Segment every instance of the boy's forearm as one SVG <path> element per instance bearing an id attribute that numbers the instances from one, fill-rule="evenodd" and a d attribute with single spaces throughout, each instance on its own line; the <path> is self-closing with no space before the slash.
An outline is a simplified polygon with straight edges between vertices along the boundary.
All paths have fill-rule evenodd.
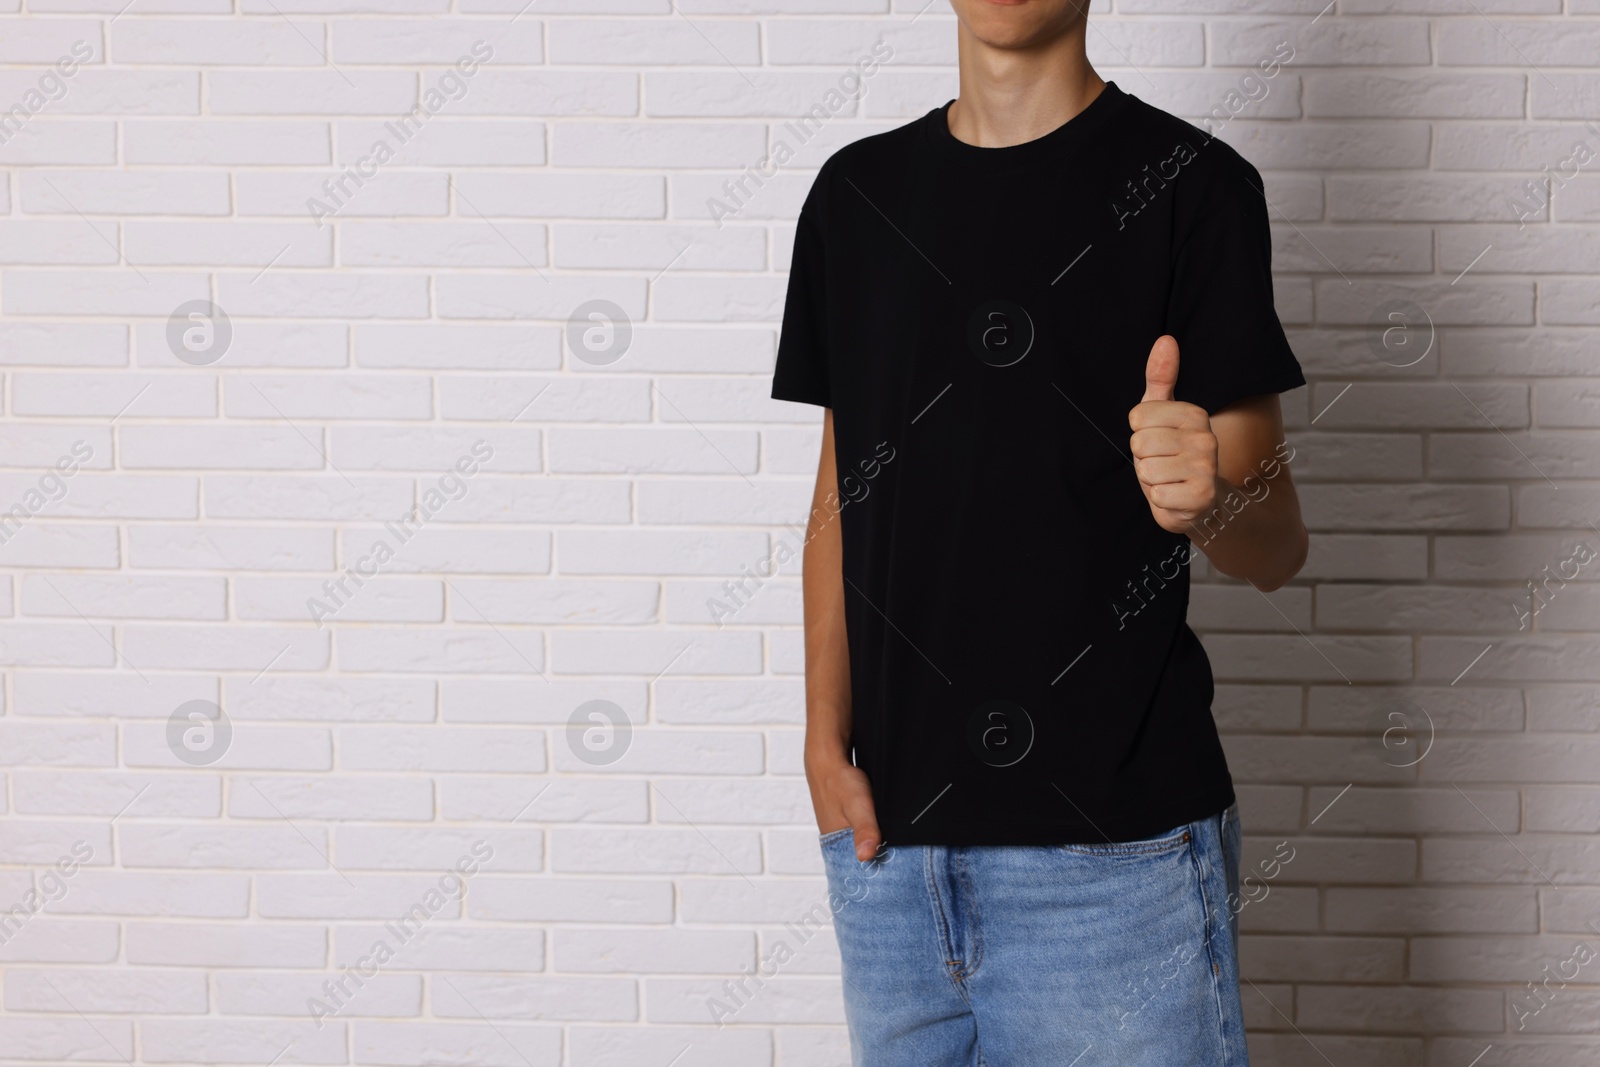
<path id="1" fill-rule="evenodd" d="M 1305 563 L 1308 539 L 1290 469 L 1295 452 L 1285 438 L 1280 400 L 1275 394 L 1243 399 L 1203 420 L 1215 448 L 1215 463 L 1208 468 L 1209 483 L 1183 522 L 1167 528 L 1187 533 L 1194 545 L 1203 551 L 1216 569 L 1230 577 L 1245 580 L 1267 593 L 1289 582 Z"/>
<path id="2" fill-rule="evenodd" d="M 836 519 L 809 540 L 804 552 L 803 573 L 806 661 L 806 722 L 805 757 L 808 763 L 815 759 L 847 758 L 851 723 L 851 708 L 841 569 L 842 553 L 838 551 L 838 525 Z"/>
<path id="3" fill-rule="evenodd" d="M 842 568 L 843 551 L 830 410 L 825 417 L 822 449 L 803 556 L 804 635 L 806 656 L 806 729 L 804 757 L 807 765 L 843 760 L 848 763 L 851 716 L 849 661 L 846 633 Z"/>
<path id="4" fill-rule="evenodd" d="M 1295 575 L 1305 563 L 1309 539 L 1286 467 L 1275 479 L 1251 478 L 1243 489 L 1219 475 L 1216 480 L 1216 508 L 1193 523 L 1189 533 L 1192 543 L 1202 550 L 1215 568 L 1227 576 L 1248 581 L 1263 592 L 1274 591 Z"/>

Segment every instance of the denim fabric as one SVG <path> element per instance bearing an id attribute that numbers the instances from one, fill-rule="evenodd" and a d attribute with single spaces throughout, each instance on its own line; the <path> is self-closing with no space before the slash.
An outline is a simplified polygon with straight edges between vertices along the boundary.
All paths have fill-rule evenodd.
<path id="1" fill-rule="evenodd" d="M 1236 805 L 1225 811 L 1145 840 L 1100 845 L 891 847 L 866 864 L 855 859 L 851 830 L 824 835 L 820 842 L 830 889 L 846 902 L 833 917 L 842 958 L 846 1010 L 854 1067 L 1246 1067 L 1248 1061 L 1238 984 L 1237 925 L 1240 830 Z"/>

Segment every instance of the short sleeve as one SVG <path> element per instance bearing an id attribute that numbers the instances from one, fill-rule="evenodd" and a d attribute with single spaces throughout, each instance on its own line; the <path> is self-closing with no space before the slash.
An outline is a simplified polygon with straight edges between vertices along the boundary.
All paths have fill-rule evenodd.
<path id="1" fill-rule="evenodd" d="M 1306 384 L 1301 367 L 1290 347 L 1275 310 L 1271 269 L 1271 238 L 1261 180 L 1256 169 L 1221 142 L 1212 141 L 1199 151 L 1224 154 L 1224 158 L 1204 161 L 1217 165 L 1200 174 L 1199 192 L 1179 198 L 1175 226 L 1177 245 L 1167 312 L 1167 331 L 1178 341 L 1180 362 L 1175 399 L 1200 406 L 1210 414 L 1250 396 L 1282 392 Z"/>
<path id="2" fill-rule="evenodd" d="M 801 210 L 796 233 L 771 394 L 772 398 L 831 407 L 831 398 L 828 365 L 823 244 L 813 196 Z"/>

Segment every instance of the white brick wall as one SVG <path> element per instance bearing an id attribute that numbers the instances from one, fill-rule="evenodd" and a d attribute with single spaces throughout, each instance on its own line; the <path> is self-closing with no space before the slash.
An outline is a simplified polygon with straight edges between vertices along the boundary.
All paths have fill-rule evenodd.
<path id="1" fill-rule="evenodd" d="M 42 1063 L 837 1067 L 847 1062 L 834 946 L 817 938 L 719 1029 L 707 1008 L 823 894 L 800 759 L 802 659 L 797 572 L 774 579 L 720 627 L 707 611 L 802 519 L 818 447 L 816 412 L 766 399 L 794 215 L 817 165 L 839 143 L 902 123 L 954 95 L 954 21 L 940 0 L 167 0 L 0 0 L 0 148 L 0 510 L 18 508 L 0 547 L 0 762 L 1 1062 Z M 1261 167 L 1274 208 L 1279 305 L 1313 384 L 1284 398 L 1314 547 L 1302 578 L 1269 598 L 1215 578 L 1198 584 L 1192 609 L 1219 672 L 1217 710 L 1242 798 L 1255 898 L 1240 916 L 1255 1063 L 1576 1067 L 1600 1060 L 1600 731 L 1600 438 L 1600 157 L 1600 4 L 1557 0 L 1099 0 L 1088 39 L 1095 62 L 1126 89 L 1190 118 L 1236 110 L 1223 134 Z M 864 95 L 719 227 L 706 206 L 881 38 L 895 50 Z M 595 299 L 621 307 L 633 333 L 621 360 L 578 359 L 567 319 Z M 229 316 L 226 352 L 173 349 L 169 315 L 209 299 Z M 595 700 L 623 709 L 630 726 L 584 737 Z M 1249 75 L 1286 42 L 1294 56 L 1269 80 Z M 395 133 L 422 93 L 433 116 Z M 1556 173 L 1552 204 L 1526 189 Z M 227 726 L 184 715 L 223 706 Z"/>

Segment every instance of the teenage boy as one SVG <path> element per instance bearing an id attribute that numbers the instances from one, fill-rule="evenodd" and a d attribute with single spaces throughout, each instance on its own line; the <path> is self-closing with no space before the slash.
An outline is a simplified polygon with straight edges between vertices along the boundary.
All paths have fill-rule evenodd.
<path id="1" fill-rule="evenodd" d="M 959 97 L 907 126 L 844 147 L 823 165 L 800 214 L 772 396 L 824 407 L 822 447 L 804 562 L 807 717 L 805 764 L 835 909 L 851 1044 L 857 1067 L 1235 1066 L 1247 1063 L 1236 957 L 1240 828 L 1232 785 L 1211 713 L 1212 671 L 1187 622 L 1188 562 L 1197 548 L 1216 570 L 1270 592 L 1302 567 L 1308 544 L 1287 464 L 1278 393 L 1305 383 L 1273 308 L 1267 209 L 1258 172 L 1225 144 L 1101 80 L 1085 58 L 1086 13 L 1071 0 L 951 0 L 959 23 Z"/>

